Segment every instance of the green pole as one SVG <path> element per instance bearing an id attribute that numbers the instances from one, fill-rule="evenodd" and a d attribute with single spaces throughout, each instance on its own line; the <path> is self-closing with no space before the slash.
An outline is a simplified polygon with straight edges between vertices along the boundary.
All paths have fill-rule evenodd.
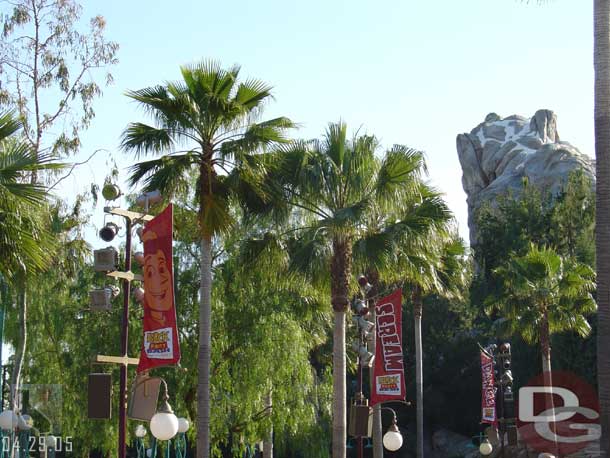
<path id="1" fill-rule="evenodd" d="M 175 453 L 175 457 L 178 458 L 186 458 L 186 437 L 185 433 L 178 433 L 175 440 L 174 439 Z"/>

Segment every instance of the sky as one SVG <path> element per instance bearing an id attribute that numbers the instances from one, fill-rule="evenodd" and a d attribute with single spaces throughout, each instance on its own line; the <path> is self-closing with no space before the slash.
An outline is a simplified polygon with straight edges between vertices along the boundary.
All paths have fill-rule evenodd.
<path id="1" fill-rule="evenodd" d="M 179 66 L 212 57 L 226 66 L 240 63 L 243 76 L 261 79 L 273 85 L 275 101 L 266 107 L 267 117 L 288 116 L 302 126 L 294 135 L 299 138 L 321 137 L 327 124 L 343 118 L 350 128 L 378 136 L 385 148 L 397 143 L 425 151 L 430 171 L 429 180 L 443 192 L 459 223 L 461 233 L 467 241 L 467 212 L 455 142 L 456 135 L 474 129 L 491 111 L 503 116 L 518 114 L 529 117 L 542 107 L 556 112 L 561 139 L 571 142 L 586 154 L 593 155 L 593 61 L 592 2 L 580 0 L 550 0 L 542 4 L 516 0 L 311 0 L 296 2 L 274 0 L 176 1 L 105 0 L 84 2 L 84 18 L 102 14 L 107 22 L 106 37 L 119 43 L 118 64 L 112 70 L 115 82 L 95 104 L 96 118 L 82 138 L 84 147 L 75 160 L 82 160 L 98 149 L 106 149 L 62 183 L 58 193 L 66 198 L 89 188 L 91 182 L 102 184 L 112 158 L 126 178 L 126 169 L 136 159 L 119 151 L 120 134 L 130 121 L 148 121 L 144 114 L 123 93 L 180 78 Z M 104 220 L 100 211 L 93 219 L 99 228 Z"/>

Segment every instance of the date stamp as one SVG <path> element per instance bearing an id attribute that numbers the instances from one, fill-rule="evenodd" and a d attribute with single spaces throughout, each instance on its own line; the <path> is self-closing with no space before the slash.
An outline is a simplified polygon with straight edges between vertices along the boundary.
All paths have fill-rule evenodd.
<path id="1" fill-rule="evenodd" d="M 44 452 L 48 450 L 52 450 L 56 452 L 72 452 L 72 436 L 42 436 L 31 436 L 28 438 L 21 438 L 17 436 L 6 436 L 2 437 L 2 445 L 4 450 L 7 451 L 13 449 L 19 451 L 40 452 Z"/>

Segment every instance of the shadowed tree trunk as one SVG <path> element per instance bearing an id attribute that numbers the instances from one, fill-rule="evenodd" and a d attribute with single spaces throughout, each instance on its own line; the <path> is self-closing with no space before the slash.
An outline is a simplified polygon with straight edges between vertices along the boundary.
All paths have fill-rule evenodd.
<path id="1" fill-rule="evenodd" d="M 21 291 L 18 295 L 18 301 L 20 334 L 19 344 L 15 353 L 15 358 L 12 376 L 12 380 L 10 392 L 10 409 L 14 411 L 19 408 L 19 394 L 21 382 L 21 377 L 23 365 L 25 357 L 27 338 L 27 296 L 25 290 L 25 285 L 21 284 L 20 286 Z"/>
<path id="2" fill-rule="evenodd" d="M 597 358 L 598 379 L 600 407 L 600 421 L 602 428 L 600 447 L 604 456 L 610 455 L 610 298 L 610 0 L 594 0 L 594 49 L 595 99 L 594 118 L 595 130 L 596 182 L 596 224 L 595 228 L 596 240 L 597 300 L 598 305 Z"/>
<path id="3" fill-rule="evenodd" d="M 273 425 L 271 425 L 267 437 L 263 441 L 263 458 L 273 458 Z M 268 409 L 268 415 L 271 415 L 272 411 L 272 392 L 271 389 L 265 399 L 265 408 Z"/>
<path id="4" fill-rule="evenodd" d="M 200 297 L 200 318 L 198 368 L 197 429 L 197 458 L 209 458 L 210 440 L 210 370 L 211 348 L 211 280 L 212 245 L 211 236 L 204 236 L 201 241 L 201 274 Z"/>
<path id="5" fill-rule="evenodd" d="M 347 240 L 333 239 L 333 254 L 331 262 L 331 302 L 334 312 L 333 353 L 333 384 L 334 396 L 333 400 L 332 453 L 332 458 L 346 458 L 347 427 L 346 412 L 346 358 L 345 335 L 345 316 L 349 303 L 348 297 L 349 291 L 349 279 L 351 275 L 351 243 Z"/>
<path id="6" fill-rule="evenodd" d="M 420 287 L 417 284 L 413 289 L 412 297 L 414 310 L 415 348 L 416 354 L 416 425 L 417 429 L 416 450 L 416 458 L 423 458 L 424 441 L 423 418 L 423 386 L 422 341 L 421 326 L 423 311 L 422 292 Z"/>

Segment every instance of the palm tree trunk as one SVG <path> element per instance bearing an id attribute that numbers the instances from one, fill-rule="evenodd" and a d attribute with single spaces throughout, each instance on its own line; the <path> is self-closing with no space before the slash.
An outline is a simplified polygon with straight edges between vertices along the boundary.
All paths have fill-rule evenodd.
<path id="1" fill-rule="evenodd" d="M 414 316 L 415 338 L 416 364 L 416 424 L 417 428 L 416 453 L 416 458 L 423 458 L 424 452 L 423 401 L 423 378 L 422 349 L 422 341 L 421 326 L 423 311 L 423 306 L 421 289 L 417 284 L 413 290 L 412 299 L 413 297 Z"/>
<path id="2" fill-rule="evenodd" d="M 602 427 L 602 436 L 600 442 L 600 448 L 604 456 L 610 455 L 610 262 L 610 0 L 594 0 L 594 52 L 595 98 L 594 117 L 595 129 L 596 181 L 596 254 L 598 319 L 597 342 L 597 361 L 600 411 L 600 423 Z"/>
<path id="3" fill-rule="evenodd" d="M 271 424 L 268 433 L 267 437 L 263 441 L 263 458 L 273 458 L 273 424 Z M 270 390 L 267 395 L 265 399 L 265 408 L 268 409 L 268 414 L 271 415 L 272 411 L 272 391 Z"/>
<path id="4" fill-rule="evenodd" d="M 540 331 L 540 339 L 542 356 L 543 382 L 545 387 L 552 387 L 553 385 L 552 378 L 550 332 L 548 314 L 545 309 L 543 316 Z M 554 406 L 553 395 L 546 395 L 545 398 L 546 401 L 545 410 L 551 410 L 552 414 L 551 415 L 550 423 L 555 424 Z M 560 456 L 558 444 L 555 440 L 554 447 L 555 456 Z"/>
<path id="5" fill-rule="evenodd" d="M 10 408 L 12 411 L 19 409 L 19 396 L 21 381 L 22 370 L 25 357 L 27 341 L 27 297 L 24 283 L 21 286 L 22 289 L 18 295 L 19 320 L 20 332 L 20 338 L 15 354 L 15 358 L 12 376 L 12 380 L 10 392 Z"/>
<path id="6" fill-rule="evenodd" d="M 210 448 L 210 375 L 211 353 L 211 295 L 212 277 L 211 273 L 212 265 L 212 239 L 210 235 L 203 235 L 201 242 L 201 273 L 200 296 L 199 331 L 198 375 L 197 398 L 197 458 L 209 458 Z"/>
<path id="7" fill-rule="evenodd" d="M 346 358 L 345 335 L 345 314 L 349 305 L 349 281 L 351 274 L 351 245 L 349 240 L 339 239 L 333 239 L 333 254 L 331 262 L 331 302 L 334 312 L 333 353 L 333 399 L 332 458 L 346 458 L 347 425 L 346 407 Z"/>

